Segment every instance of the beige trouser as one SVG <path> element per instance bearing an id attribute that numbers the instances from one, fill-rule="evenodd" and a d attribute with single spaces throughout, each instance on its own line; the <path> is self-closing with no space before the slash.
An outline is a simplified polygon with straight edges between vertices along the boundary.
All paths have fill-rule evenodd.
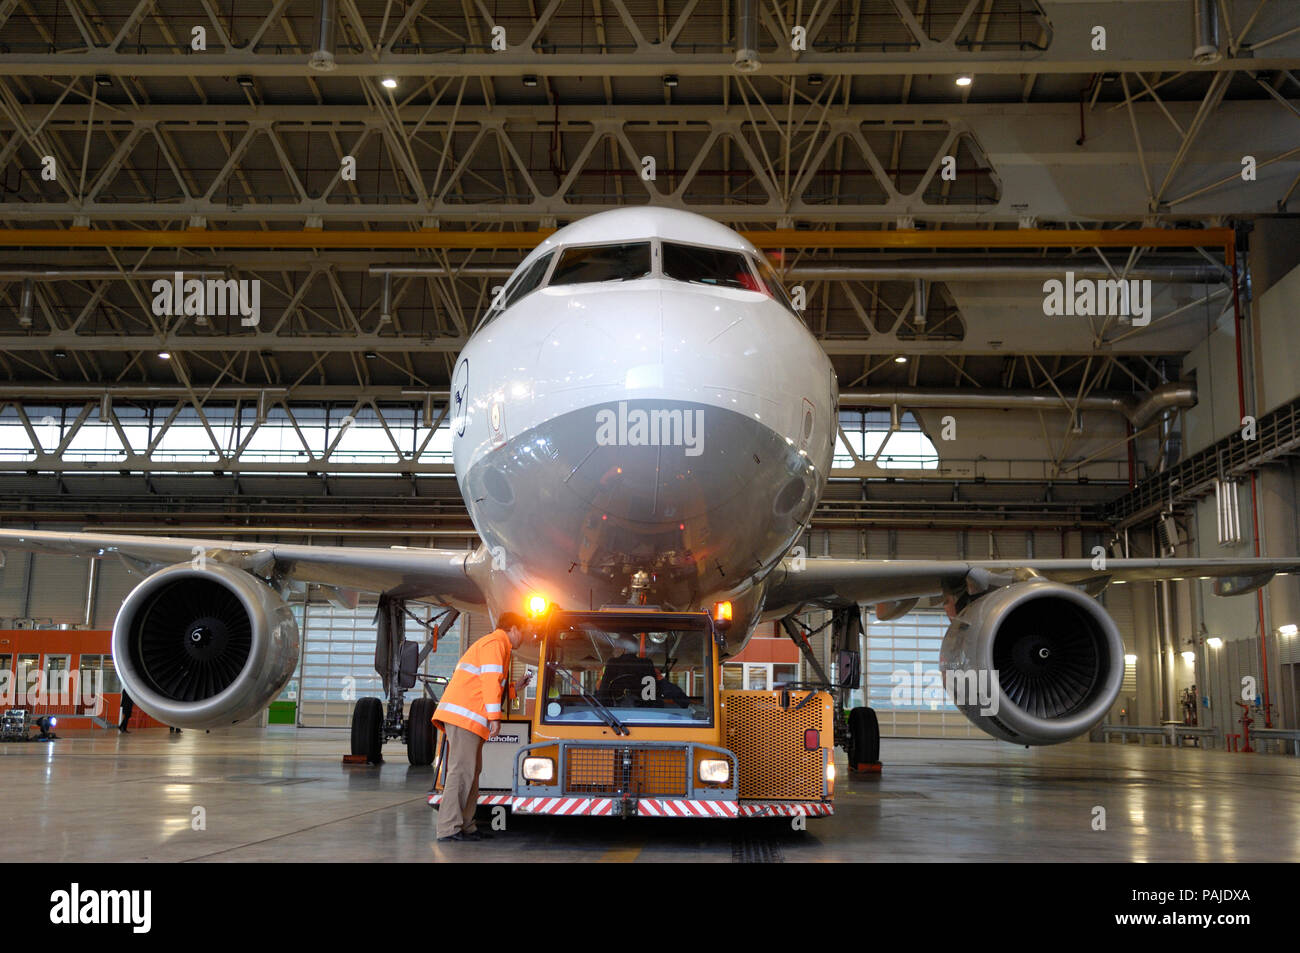
<path id="1" fill-rule="evenodd" d="M 444 723 L 447 743 L 447 764 L 435 835 L 440 838 L 460 832 L 469 833 L 476 831 L 475 812 L 477 807 L 478 783 L 482 765 L 482 750 L 484 741 L 479 735 L 455 725 Z"/>

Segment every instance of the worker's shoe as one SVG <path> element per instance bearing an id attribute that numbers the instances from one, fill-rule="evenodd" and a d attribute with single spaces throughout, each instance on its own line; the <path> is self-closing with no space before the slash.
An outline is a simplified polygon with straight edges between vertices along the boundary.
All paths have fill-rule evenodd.
<path id="1" fill-rule="evenodd" d="M 471 836 L 467 835 L 462 832 L 457 832 L 454 834 L 437 838 L 438 842 L 460 841 L 473 840 L 479 839 L 475 836 Z"/>
<path id="2" fill-rule="evenodd" d="M 476 830 L 469 832 L 465 832 L 466 837 L 471 840 L 491 839 L 494 835 L 490 832 L 476 829 Z"/>

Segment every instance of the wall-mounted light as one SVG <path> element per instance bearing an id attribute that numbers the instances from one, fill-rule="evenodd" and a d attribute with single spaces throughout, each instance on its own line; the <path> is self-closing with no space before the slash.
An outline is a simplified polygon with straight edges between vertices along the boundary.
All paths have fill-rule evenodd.
<path id="1" fill-rule="evenodd" d="M 1206 644 L 1211 648 L 1217 649 L 1221 648 L 1223 644 L 1223 640 L 1218 637 L 1211 637 L 1206 639 Z"/>
<path id="2" fill-rule="evenodd" d="M 1125 654 L 1124 659 L 1126 665 L 1135 665 L 1137 660 L 1137 654 Z"/>
<path id="3" fill-rule="evenodd" d="M 1195 652 L 1191 651 L 1185 651 L 1181 653 L 1183 659 L 1186 664 L 1191 665 L 1195 663 Z"/>
<path id="4" fill-rule="evenodd" d="M 1295 624 L 1285 624 L 1277 628 L 1278 635 L 1286 637 L 1295 636 L 1300 631 L 1300 627 Z"/>

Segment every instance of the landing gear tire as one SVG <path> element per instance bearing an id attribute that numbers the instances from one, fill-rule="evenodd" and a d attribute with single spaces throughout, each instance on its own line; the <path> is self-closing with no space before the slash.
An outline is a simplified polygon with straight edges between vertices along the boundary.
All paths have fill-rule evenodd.
<path id="1" fill-rule="evenodd" d="M 365 697 L 358 700 L 354 708 L 351 726 L 351 751 L 354 756 L 364 756 L 369 763 L 380 763 L 382 759 L 383 731 L 384 712 L 381 700 L 374 697 Z"/>
<path id="2" fill-rule="evenodd" d="M 878 721 L 875 711 L 868 707 L 856 707 L 849 712 L 850 745 L 849 758 L 850 768 L 864 770 L 860 766 L 875 766 L 879 765 L 880 737 Z"/>
<path id="3" fill-rule="evenodd" d="M 437 704 L 431 699 L 421 697 L 414 700 L 411 705 L 407 730 L 407 750 L 410 764 L 416 766 L 427 766 L 432 764 L 436 747 L 436 730 L 432 724 L 431 719 Z"/>

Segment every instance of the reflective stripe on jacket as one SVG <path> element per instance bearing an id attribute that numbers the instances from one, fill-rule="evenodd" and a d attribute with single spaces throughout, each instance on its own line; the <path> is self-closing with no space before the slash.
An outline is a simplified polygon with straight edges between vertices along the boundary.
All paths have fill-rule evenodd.
<path id="1" fill-rule="evenodd" d="M 442 695 L 432 720 L 441 730 L 448 723 L 473 732 L 487 740 L 489 733 L 489 721 L 502 719 L 503 688 L 508 678 L 512 648 L 509 637 L 503 630 L 498 629 L 473 643 L 460 660 L 452 677 Z"/>

